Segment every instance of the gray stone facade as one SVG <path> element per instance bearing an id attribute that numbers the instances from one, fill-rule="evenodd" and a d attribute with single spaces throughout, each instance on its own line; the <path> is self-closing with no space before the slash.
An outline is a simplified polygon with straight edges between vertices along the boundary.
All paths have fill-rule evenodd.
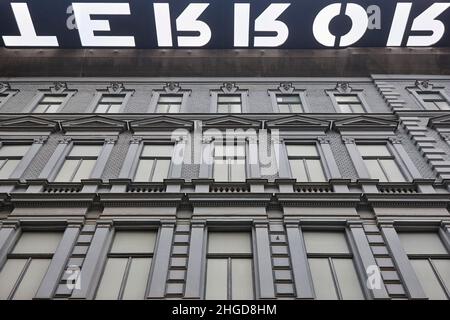
<path id="1" fill-rule="evenodd" d="M 397 235 L 398 230 L 431 231 L 439 234 L 450 255 L 450 111 L 427 110 L 414 94 L 418 90 L 439 90 L 446 98 L 450 97 L 450 76 L 373 75 L 365 78 L 26 78 L 0 79 L 10 93 L 0 106 L 0 143 L 29 141 L 34 149 L 25 155 L 11 177 L 0 181 L 1 208 L 0 213 L 0 271 L 23 230 L 64 230 L 63 237 L 34 299 L 93 299 L 104 268 L 109 245 L 115 229 L 155 229 L 158 235 L 146 292 L 146 299 L 182 298 L 187 299 L 203 299 L 205 295 L 206 238 L 208 230 L 242 229 L 252 232 L 255 293 L 255 299 L 315 299 L 315 295 L 302 234 L 304 230 L 338 230 L 344 232 L 352 252 L 359 280 L 366 299 L 428 299 Z M 143 141 L 164 141 L 185 148 L 184 159 L 195 159 L 198 152 L 203 152 L 210 142 L 205 136 L 207 128 L 222 131 L 232 129 L 267 131 L 266 144 L 258 137 L 246 138 L 247 155 L 258 148 L 271 155 L 277 143 L 282 150 L 276 158 L 278 172 L 264 173 L 262 162 L 247 167 L 247 180 L 240 182 L 215 182 L 208 164 L 185 161 L 179 166 L 172 164 L 170 174 L 162 183 L 133 182 L 133 162 Z M 388 143 L 406 178 L 403 182 L 382 182 L 369 176 L 354 145 L 361 140 L 369 143 L 380 141 Z M 55 176 L 73 141 L 96 141 L 102 145 L 102 151 L 89 179 L 78 182 L 54 182 Z M 286 145 L 290 141 L 306 141 L 318 144 L 327 182 L 298 182 L 290 174 Z M 284 86 L 301 90 L 309 112 L 294 114 L 279 114 L 269 92 Z M 107 90 L 115 85 L 130 93 L 119 113 L 93 114 L 93 104 L 100 90 Z M 71 94 L 58 113 L 37 114 L 32 112 L 38 94 L 53 87 L 60 87 Z M 344 84 L 348 93 L 357 92 L 367 107 L 365 114 L 339 113 L 328 92 Z M 154 94 L 172 85 L 185 92 L 180 114 L 155 114 Z M 214 98 L 222 87 L 230 87 L 242 96 L 245 114 L 220 114 L 214 112 Z M 82 275 L 81 289 L 67 289 L 67 270 L 75 266 L 81 269 Z M 375 289 L 366 288 L 367 271 L 370 266 L 378 267 L 382 278 L 381 285 Z M 201 136 L 200 149 L 193 149 L 195 135 Z M 172 132 L 179 129 L 183 137 L 172 137 Z"/>

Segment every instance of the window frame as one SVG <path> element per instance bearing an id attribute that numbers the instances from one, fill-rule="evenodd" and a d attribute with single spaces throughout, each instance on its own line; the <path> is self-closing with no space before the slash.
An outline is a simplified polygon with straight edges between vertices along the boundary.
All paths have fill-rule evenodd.
<path id="1" fill-rule="evenodd" d="M 431 110 L 426 107 L 425 102 L 421 96 L 420 97 L 420 93 L 431 94 L 440 94 L 443 99 L 449 106 L 450 108 L 450 98 L 443 89 L 432 88 L 430 89 L 423 89 L 423 90 L 419 88 L 414 89 L 412 88 L 408 88 L 408 90 L 419 104 L 422 108 L 423 110 L 430 111 L 449 111 L 450 109 L 441 109 L 436 106 L 437 110 Z"/>
<path id="2" fill-rule="evenodd" d="M 168 140 L 161 140 L 143 139 L 140 143 L 137 151 L 136 156 L 133 161 L 132 167 L 130 171 L 131 173 L 131 180 L 135 183 L 162 183 L 164 182 L 142 181 L 136 181 L 135 179 L 137 171 L 140 161 L 142 158 L 142 153 L 145 146 L 152 145 L 166 145 L 172 147 L 172 157 L 147 157 L 144 159 L 155 159 L 170 160 L 169 167 L 166 179 L 170 179 L 174 165 L 172 160 L 174 153 L 176 149 L 176 143 L 172 141 Z M 156 164 L 154 161 L 152 168 L 151 178 L 153 178 L 154 171 Z"/>
<path id="3" fill-rule="evenodd" d="M 253 300 L 257 300 L 257 287 L 258 285 L 256 275 L 256 244 L 254 228 L 245 226 L 215 225 L 214 224 L 205 226 L 205 239 L 204 241 L 205 245 L 204 262 L 203 266 L 205 271 L 203 274 L 203 286 L 202 295 L 203 299 L 206 299 L 207 282 L 207 268 L 209 259 L 227 259 L 227 300 L 232 300 L 231 271 L 231 267 L 230 260 L 234 259 L 251 259 L 252 277 L 252 282 Z M 215 232 L 228 232 L 232 233 L 243 232 L 249 233 L 251 244 L 251 254 L 245 253 L 208 253 L 209 241 L 209 234 Z"/>
<path id="4" fill-rule="evenodd" d="M 284 114 L 288 115 L 290 114 L 294 115 L 299 114 L 310 113 L 311 111 L 308 104 L 307 103 L 306 94 L 306 90 L 304 89 L 295 89 L 291 92 L 283 92 L 280 90 L 268 90 L 269 95 L 271 100 L 273 111 L 276 113 Z M 279 105 L 277 100 L 278 96 L 299 96 L 302 112 L 294 112 L 284 113 L 280 112 Z"/>
<path id="5" fill-rule="evenodd" d="M 358 149 L 358 145 L 385 145 L 391 156 L 386 156 L 380 157 L 392 160 L 393 160 L 396 165 L 403 176 L 404 181 L 389 181 L 388 176 L 382 166 L 381 167 L 388 181 L 380 181 L 380 183 L 406 183 L 412 181 L 412 176 L 407 167 L 403 163 L 403 162 L 399 160 L 400 156 L 392 145 L 389 140 L 383 139 L 357 139 L 354 143 L 359 157 L 361 160 L 367 173 L 369 179 L 378 179 L 376 178 L 371 178 L 365 162 L 365 158 L 361 155 Z M 370 159 L 375 158 L 380 158 L 375 156 L 374 157 L 370 157 Z"/>
<path id="6" fill-rule="evenodd" d="M 224 115 L 230 114 L 233 115 L 249 113 L 249 105 L 248 98 L 249 92 L 246 90 L 240 89 L 233 84 L 230 90 L 225 86 L 218 90 L 211 90 L 210 93 L 211 98 L 210 109 L 210 113 L 214 113 Z M 218 113 L 218 105 L 219 107 L 218 101 L 219 95 L 230 95 L 232 96 L 237 95 L 241 95 L 241 113 Z"/>
<path id="7" fill-rule="evenodd" d="M 6 88 L 6 90 L 2 91 L 0 91 L 0 95 L 5 95 L 5 96 L 2 100 L 0 97 L 0 112 L 2 112 L 2 109 L 5 104 L 13 97 L 19 92 L 19 90 L 15 90 Z"/>
<path id="8" fill-rule="evenodd" d="M 26 167 L 24 170 L 29 166 L 34 157 L 30 157 L 31 153 L 31 148 L 32 148 L 34 144 L 33 140 L 23 139 L 0 139 L 0 149 L 4 146 L 21 146 L 23 145 L 28 146 L 28 149 L 23 156 L 20 157 L 16 156 L 11 158 L 11 157 L 6 157 L 0 156 L 0 161 L 7 160 L 19 160 L 19 161 L 15 167 L 10 173 L 8 178 L 4 178 L 9 180 L 13 173 L 14 173 L 24 160 L 26 160 L 25 165 L 26 163 Z M 0 164 L 0 171 L 2 169 L 4 164 Z M 23 173 L 22 171 L 20 175 L 24 174 Z"/>
<path id="9" fill-rule="evenodd" d="M 129 101 L 131 97 L 134 93 L 134 90 L 125 90 L 125 89 L 117 91 L 113 91 L 101 89 L 102 90 L 97 90 L 97 91 L 94 98 L 89 106 L 86 111 L 86 113 L 90 113 L 100 115 L 105 115 L 110 113 L 97 113 L 96 111 L 103 96 L 120 96 L 125 95 L 125 97 L 124 97 L 117 113 L 123 113 L 123 112 Z"/>
<path id="10" fill-rule="evenodd" d="M 342 92 L 335 90 L 328 90 L 326 91 L 331 100 L 336 113 L 349 114 L 360 114 L 362 113 L 358 113 L 352 112 L 350 113 L 342 112 L 340 105 L 335 97 L 340 95 L 347 96 L 356 96 L 358 99 L 364 112 L 362 114 L 371 113 L 373 113 L 364 97 L 362 89 L 356 90 L 354 89 L 349 92 Z"/>
<path id="11" fill-rule="evenodd" d="M 154 267 L 156 253 L 161 232 L 161 226 L 154 223 L 145 223 L 141 225 L 132 226 L 132 222 L 122 222 L 112 228 L 104 253 L 105 253 L 98 275 L 98 280 L 95 285 L 93 298 L 96 299 L 104 274 L 108 260 L 108 259 L 121 258 L 128 258 L 119 290 L 117 300 L 123 300 L 124 289 L 125 289 L 128 279 L 129 273 L 129 266 L 133 258 L 150 258 L 151 260 L 148 276 L 146 280 L 146 287 L 143 299 L 145 301 L 150 286 L 149 282 L 152 276 Z M 155 241 L 152 253 L 111 253 L 111 250 L 114 243 L 116 233 L 121 231 L 130 232 L 155 232 Z"/>
<path id="12" fill-rule="evenodd" d="M 72 97 L 78 90 L 73 90 L 63 89 L 62 91 L 58 91 L 53 89 L 45 89 L 43 90 L 39 90 L 33 99 L 24 110 L 23 112 L 28 113 L 36 114 L 38 115 L 43 114 L 47 114 L 47 112 L 34 112 L 44 98 L 48 96 L 60 96 L 65 95 L 65 96 L 56 113 L 62 113 L 67 104 Z"/>
<path id="13" fill-rule="evenodd" d="M 234 165 L 229 163 L 227 165 L 228 180 L 224 181 L 216 181 L 214 175 L 216 163 L 215 153 L 215 149 L 218 144 L 225 146 L 231 146 L 228 140 L 213 140 L 211 143 L 213 147 L 211 151 L 212 153 L 212 158 L 211 175 L 212 179 L 214 179 L 216 183 L 236 183 L 245 182 L 249 178 L 250 174 L 250 169 L 248 161 L 249 148 L 249 144 L 247 139 L 243 139 L 236 136 L 233 140 L 233 146 L 237 147 L 238 146 L 243 145 L 245 154 L 244 155 L 244 163 L 245 179 L 236 181 L 231 180 L 231 172 L 230 168 Z M 235 155 L 232 160 L 240 160 Z M 226 156 L 223 160 L 229 160 Z"/>
<path id="14" fill-rule="evenodd" d="M 319 183 L 328 182 L 332 175 L 331 176 L 330 170 L 320 143 L 318 141 L 309 139 L 283 139 L 283 147 L 285 148 L 290 177 L 297 180 L 296 183 Z M 307 159 L 319 160 L 325 180 L 326 181 L 301 181 L 296 179 L 293 174 L 290 162 L 290 158 L 298 159 L 296 158 L 303 159 Z M 317 151 L 318 155 L 318 159 L 316 159 L 317 157 L 296 157 L 298 156 L 289 157 L 287 145 L 310 145 L 315 146 Z M 305 164 L 305 171 L 308 177 L 309 175 L 306 164 Z"/>
<path id="15" fill-rule="evenodd" d="M 172 91 L 169 86 L 165 86 L 164 89 L 154 90 L 153 89 L 150 101 L 147 113 L 153 113 L 163 115 L 170 115 L 170 113 L 160 113 L 156 112 L 159 104 L 159 100 L 161 96 L 165 96 L 166 95 L 171 96 L 176 96 L 181 95 L 182 96 L 179 113 L 185 113 L 186 111 L 187 100 L 191 93 L 191 90 L 181 89 L 176 85 Z"/>

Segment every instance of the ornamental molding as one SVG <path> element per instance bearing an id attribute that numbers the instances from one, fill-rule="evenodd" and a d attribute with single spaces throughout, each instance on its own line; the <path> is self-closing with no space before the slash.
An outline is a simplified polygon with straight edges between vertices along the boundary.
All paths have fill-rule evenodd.
<path id="1" fill-rule="evenodd" d="M 262 126 L 262 122 L 257 120 L 252 120 L 241 117 L 230 115 L 222 116 L 212 118 L 202 121 L 202 129 L 236 129 L 238 128 L 247 129 L 253 128 L 254 129 L 260 129 Z"/>
<path id="2" fill-rule="evenodd" d="M 65 131 L 95 131 L 93 132 L 114 131 L 122 132 L 127 129 L 127 125 L 125 121 L 123 121 L 95 115 L 96 116 L 92 116 L 71 120 L 61 122 L 61 128 Z"/>
<path id="3" fill-rule="evenodd" d="M 271 120 L 266 122 L 266 127 L 269 129 L 278 129 L 282 131 L 303 131 L 307 130 L 320 131 L 324 132 L 330 128 L 330 121 L 309 117 L 299 115 L 290 116 Z"/>
<path id="4" fill-rule="evenodd" d="M 41 130 L 53 132 L 59 129 L 58 123 L 54 121 L 49 120 L 34 116 L 24 116 L 22 117 L 12 118 L 0 121 L 0 129 L 4 130 L 25 131 L 43 131 Z"/>
<path id="5" fill-rule="evenodd" d="M 335 121 L 333 124 L 333 128 L 338 132 L 361 131 L 388 131 L 395 132 L 398 126 L 398 121 L 389 120 L 372 116 L 356 116 L 358 117 L 343 118 L 345 119 Z"/>
<path id="6" fill-rule="evenodd" d="M 10 83 L 6 82 L 0 82 L 0 94 L 2 94 L 8 91 L 11 91 L 11 88 Z"/>
<path id="7" fill-rule="evenodd" d="M 54 82 L 52 86 L 48 89 L 50 93 L 55 94 L 60 94 L 65 92 L 68 91 L 68 86 L 66 82 Z"/>
<path id="8" fill-rule="evenodd" d="M 120 82 L 112 82 L 106 87 L 106 91 L 111 94 L 119 94 L 125 91 L 126 91 L 125 88 L 124 84 Z"/>
<path id="9" fill-rule="evenodd" d="M 139 120 L 132 121 L 129 123 L 131 130 L 135 132 L 140 131 L 172 131 L 178 129 L 185 129 L 189 131 L 193 130 L 194 126 L 194 122 L 189 120 L 183 120 L 183 119 L 166 116 L 155 116 L 157 117 L 146 118 Z"/>

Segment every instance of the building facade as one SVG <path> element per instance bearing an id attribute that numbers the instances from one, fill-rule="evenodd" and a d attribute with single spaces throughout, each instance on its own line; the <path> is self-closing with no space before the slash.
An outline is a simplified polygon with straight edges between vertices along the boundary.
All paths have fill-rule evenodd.
<path id="1" fill-rule="evenodd" d="M 411 299 L 450 299 L 450 76 L 394 75 L 374 75 L 365 77 L 145 78 L 41 77 L 0 79 L 0 299 Z"/>

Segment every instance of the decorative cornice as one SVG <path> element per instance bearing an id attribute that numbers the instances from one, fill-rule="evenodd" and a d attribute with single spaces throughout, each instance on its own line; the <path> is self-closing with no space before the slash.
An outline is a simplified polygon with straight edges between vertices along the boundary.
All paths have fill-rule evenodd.
<path id="1" fill-rule="evenodd" d="M 33 139 L 33 143 L 36 144 L 44 144 L 48 139 L 48 137 L 44 136 L 39 136 L 41 137 L 36 137 Z"/>
<path id="2" fill-rule="evenodd" d="M 355 144 L 355 138 L 351 137 L 342 137 L 342 142 L 343 140 L 344 144 Z"/>
<path id="3" fill-rule="evenodd" d="M 331 140 L 329 137 L 318 137 L 317 139 L 320 144 L 330 144 Z"/>
<path id="4" fill-rule="evenodd" d="M 354 90 L 353 89 L 350 85 L 349 82 L 338 82 L 336 85 L 334 90 L 338 92 L 339 93 L 350 93 Z"/>
<path id="5" fill-rule="evenodd" d="M 402 138 L 400 137 L 390 137 L 388 138 L 391 143 L 394 144 L 402 144 Z"/>
<path id="6" fill-rule="evenodd" d="M 52 94 L 59 94 L 64 92 L 68 90 L 68 87 L 66 82 L 54 82 L 52 87 L 51 85 L 49 89 Z"/>

